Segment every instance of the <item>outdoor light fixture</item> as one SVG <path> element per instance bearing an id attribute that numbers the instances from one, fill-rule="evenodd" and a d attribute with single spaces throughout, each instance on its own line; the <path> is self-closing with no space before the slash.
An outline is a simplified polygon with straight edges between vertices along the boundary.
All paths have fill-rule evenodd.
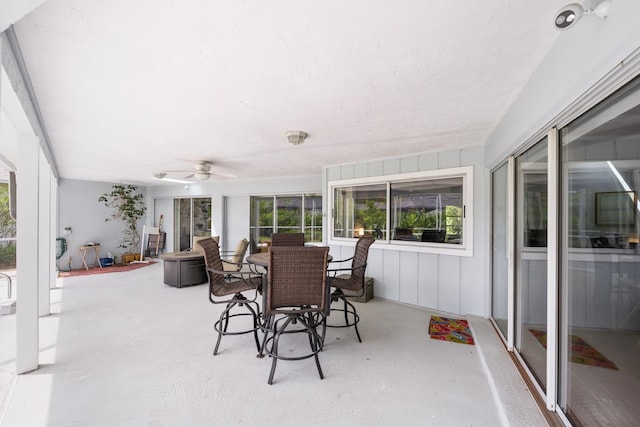
<path id="1" fill-rule="evenodd" d="M 565 6 L 556 13 L 554 21 L 554 27 L 558 30 L 566 30 L 572 27 L 585 15 L 593 15 L 601 19 L 605 19 L 610 11 L 612 2 L 611 0 L 601 0 L 593 8 L 586 8 L 577 3 L 572 3 Z"/>
<path id="2" fill-rule="evenodd" d="M 303 143 L 308 135 L 306 132 L 302 131 L 289 131 L 284 133 L 290 143 L 294 145 L 299 145 Z"/>

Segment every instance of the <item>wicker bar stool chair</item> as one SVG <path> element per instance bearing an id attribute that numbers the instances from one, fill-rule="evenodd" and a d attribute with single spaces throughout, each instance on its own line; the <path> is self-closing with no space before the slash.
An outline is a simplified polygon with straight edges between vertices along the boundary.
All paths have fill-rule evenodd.
<path id="1" fill-rule="evenodd" d="M 272 233 L 271 240 L 271 246 L 304 246 L 305 240 L 304 233 Z"/>
<path id="2" fill-rule="evenodd" d="M 375 240 L 371 237 L 360 237 L 356 243 L 354 255 L 350 258 L 334 261 L 329 264 L 334 265 L 351 261 L 351 268 L 331 268 L 327 271 L 331 278 L 331 287 L 334 289 L 330 296 L 331 303 L 342 301 L 344 307 L 340 308 L 331 308 L 330 312 L 336 311 L 343 312 L 344 316 L 344 324 L 331 324 L 326 326 L 331 327 L 354 327 L 359 341 L 362 342 L 357 325 L 360 319 L 355 306 L 348 299 L 348 297 L 359 297 L 365 294 L 365 274 L 367 263 L 369 249 Z"/>
<path id="3" fill-rule="evenodd" d="M 262 293 L 262 275 L 252 271 L 241 271 L 233 272 L 225 271 L 223 265 L 224 261 L 220 257 L 218 244 L 212 237 L 198 241 L 197 245 L 199 245 L 204 255 L 206 269 L 209 281 L 209 299 L 212 304 L 226 304 L 219 318 L 214 324 L 214 328 L 218 335 L 213 354 L 217 355 L 221 340 L 223 335 L 239 335 L 253 333 L 257 349 L 261 350 L 257 332 L 259 329 L 260 307 L 257 301 L 258 294 Z M 229 323 L 232 318 L 250 316 L 252 321 L 252 326 L 246 329 L 238 330 L 229 330 Z M 231 312 L 237 308 L 244 308 L 244 312 Z M 243 293 L 250 294 L 248 299 Z"/>
<path id="4" fill-rule="evenodd" d="M 267 317 L 264 329 L 266 334 L 263 349 L 273 360 L 267 384 L 272 384 L 278 360 L 300 360 L 313 357 L 320 377 L 324 378 L 318 355 L 322 345 L 322 335 L 316 330 L 320 326 L 325 327 L 325 321 L 319 322 L 318 318 L 325 319 L 328 306 L 327 265 L 329 247 L 271 247 L 269 251 L 268 280 L 264 310 Z M 281 339 L 285 334 L 307 333 L 310 351 L 280 351 Z"/>

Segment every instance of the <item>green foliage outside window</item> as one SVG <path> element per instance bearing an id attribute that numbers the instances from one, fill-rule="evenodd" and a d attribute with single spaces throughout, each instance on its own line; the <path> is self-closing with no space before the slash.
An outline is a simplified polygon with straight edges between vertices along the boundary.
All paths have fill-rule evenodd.
<path id="1" fill-rule="evenodd" d="M 360 208 L 356 207 L 354 214 L 355 220 L 355 224 L 361 225 L 365 232 L 374 232 L 375 235 L 375 230 L 382 230 L 386 229 L 386 209 L 378 207 L 379 201 L 374 199 L 375 200 L 358 200 Z"/>
<path id="2" fill-rule="evenodd" d="M 10 217 L 8 186 L 5 182 L 0 185 L 0 237 L 5 238 L 16 238 L 16 221 Z M 0 269 L 8 269 L 16 267 L 16 248 L 15 239 L 0 243 Z"/>

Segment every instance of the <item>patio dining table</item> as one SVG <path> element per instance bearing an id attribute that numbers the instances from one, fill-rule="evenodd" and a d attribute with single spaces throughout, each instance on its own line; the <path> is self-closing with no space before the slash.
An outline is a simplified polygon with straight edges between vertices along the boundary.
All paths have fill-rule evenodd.
<path id="1" fill-rule="evenodd" d="M 268 267 L 269 259 L 269 252 L 260 252 L 249 255 L 246 259 L 246 262 L 250 264 L 266 268 Z M 328 263 L 332 261 L 333 257 L 329 254 L 327 259 Z"/>

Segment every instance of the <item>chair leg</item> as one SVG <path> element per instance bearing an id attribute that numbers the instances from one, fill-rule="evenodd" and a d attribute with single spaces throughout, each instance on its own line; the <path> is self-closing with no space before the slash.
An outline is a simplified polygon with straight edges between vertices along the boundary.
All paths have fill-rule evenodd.
<path id="1" fill-rule="evenodd" d="M 277 361 L 279 357 L 278 353 L 278 349 L 279 339 L 281 335 L 292 321 L 291 317 L 287 316 L 286 320 L 281 327 L 276 330 L 276 325 L 274 322 L 274 334 L 272 342 L 272 346 L 269 353 L 272 357 L 272 365 L 269 376 L 268 380 L 268 384 L 272 385 L 275 372 L 276 368 Z"/>
<path id="2" fill-rule="evenodd" d="M 307 327 L 308 335 L 309 333 L 310 346 L 314 356 L 315 362 L 320 378 L 320 379 L 324 379 L 323 371 L 322 371 L 318 355 L 318 352 L 322 350 L 323 346 L 323 338 L 317 332 L 315 323 L 310 323 Z"/>
<path id="3" fill-rule="evenodd" d="M 222 335 L 239 335 L 251 332 L 253 333 L 255 343 L 258 351 L 261 350 L 260 342 L 257 331 L 258 329 L 258 318 L 260 315 L 260 309 L 257 303 L 249 301 L 240 303 L 236 301 L 228 303 L 218 319 L 214 325 L 214 329 L 218 332 L 218 336 L 214 350 L 213 355 L 217 355 L 221 341 Z M 237 332 L 228 332 L 228 326 L 231 318 L 237 316 L 247 316 L 252 315 L 253 329 Z M 230 312 L 235 306 L 240 307 L 244 307 L 249 313 L 242 313 L 230 314 Z M 251 304 L 255 304 L 255 309 Z"/>
<path id="4" fill-rule="evenodd" d="M 214 326 L 214 328 L 218 333 L 217 341 L 214 350 L 213 355 L 217 355 L 222 336 L 227 332 L 228 323 L 229 319 L 229 311 L 237 304 L 233 303 L 226 304 L 225 310 L 221 314 L 219 319 Z"/>
<path id="5" fill-rule="evenodd" d="M 358 339 L 361 344 L 362 341 L 359 333 L 358 326 L 359 320 L 359 316 L 357 313 L 356 308 L 352 303 L 348 302 L 346 297 L 341 298 L 344 300 L 345 306 L 345 318 L 347 314 L 347 307 L 351 308 L 350 312 L 353 314 L 354 318 L 353 326 L 354 326 Z"/>
<path id="6" fill-rule="evenodd" d="M 257 355 L 258 358 L 263 358 L 264 356 L 264 352 L 268 336 L 269 336 L 269 332 L 273 329 L 273 326 L 274 316 L 269 316 L 265 322 L 263 328 L 262 326 L 263 332 L 263 339 L 261 344 L 259 348 L 259 351 Z"/>
<path id="7" fill-rule="evenodd" d="M 316 329 L 317 325 L 312 314 L 305 315 L 293 314 L 289 314 L 285 318 L 281 318 L 274 322 L 272 316 L 269 320 L 269 325 L 273 325 L 273 329 L 267 329 L 273 331 L 273 336 L 263 342 L 263 347 L 265 346 L 264 342 L 271 341 L 271 346 L 267 350 L 272 359 L 272 364 L 268 380 L 268 384 L 272 385 L 278 359 L 289 360 L 300 360 L 314 357 L 320 379 L 324 379 L 324 375 L 319 360 L 318 353 L 322 347 L 322 338 Z M 300 356 L 288 356 L 279 354 L 279 340 L 282 334 L 293 332 L 293 331 L 285 331 L 290 324 L 297 324 L 301 325 L 305 328 L 294 331 L 296 332 L 304 332 L 308 334 L 311 353 Z M 279 321 L 283 321 L 281 325 L 277 325 Z"/>
<path id="8" fill-rule="evenodd" d="M 343 312 L 344 316 L 344 325 L 335 325 L 337 324 L 327 325 L 324 326 L 341 328 L 344 327 L 349 327 L 353 326 L 355 329 L 357 337 L 359 342 L 362 342 L 359 332 L 357 324 L 359 323 L 359 316 L 357 313 L 356 307 L 350 302 L 348 301 L 347 296 L 343 294 L 341 290 L 336 290 L 331 296 L 331 302 L 335 302 L 342 301 L 343 307 L 339 308 L 333 308 L 329 311 L 338 311 Z M 324 341 L 324 332 L 323 334 L 323 343 Z M 352 316 L 352 319 L 349 317 Z"/>

